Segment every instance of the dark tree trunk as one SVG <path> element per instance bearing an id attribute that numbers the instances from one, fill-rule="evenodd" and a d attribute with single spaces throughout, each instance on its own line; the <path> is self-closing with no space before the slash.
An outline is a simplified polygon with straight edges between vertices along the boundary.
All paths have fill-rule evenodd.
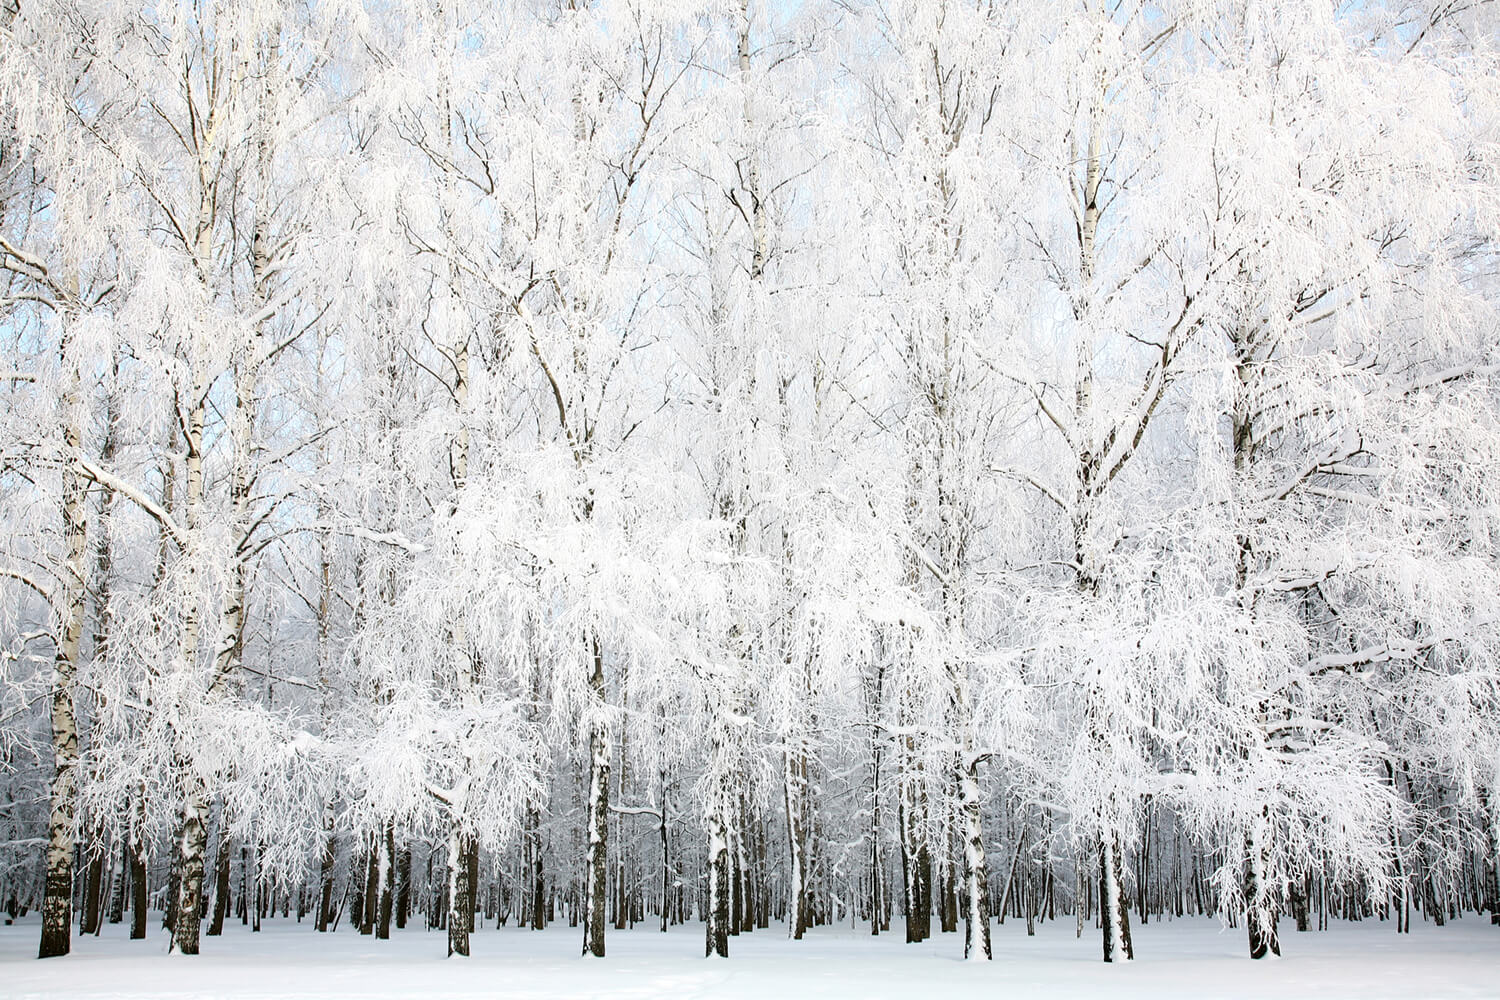
<path id="1" fill-rule="evenodd" d="M 213 914 L 208 931 L 208 936 L 218 936 L 222 934 L 229 906 L 231 842 L 226 831 L 221 833 L 216 864 Z"/>
<path id="2" fill-rule="evenodd" d="M 410 844 L 404 844 L 399 855 L 398 870 L 398 887 L 395 904 L 395 924 L 398 929 L 404 929 L 409 915 L 412 878 L 412 863 Z"/>
<path id="3" fill-rule="evenodd" d="M 131 940 L 140 940 L 145 938 L 147 929 L 149 889 L 143 849 L 137 838 L 138 834 L 132 832 L 130 841 L 129 868 L 132 900 L 131 904 L 132 920 L 130 935 Z"/>
<path id="4" fill-rule="evenodd" d="M 756 866 L 754 862 L 754 830 L 745 796 L 741 792 L 736 813 L 737 825 L 737 834 L 734 839 L 736 868 L 739 883 L 737 933 L 751 933 L 755 928 L 756 884 Z"/>
<path id="5" fill-rule="evenodd" d="M 349 907 L 350 923 L 357 932 L 364 933 L 362 927 L 365 910 L 365 898 L 368 887 L 368 879 L 369 863 L 365 845 L 360 843 L 361 837 L 351 841 L 351 855 L 349 869 L 349 891 L 351 895 Z"/>
<path id="6" fill-rule="evenodd" d="M 108 919 L 111 924 L 123 923 L 125 909 L 130 857 L 128 836 L 121 838 L 119 866 L 111 885 L 111 899 Z"/>
<path id="7" fill-rule="evenodd" d="M 104 891 L 104 879 L 106 852 L 103 828 L 96 828 L 87 845 L 88 865 L 86 869 L 83 890 L 83 915 L 80 927 L 81 933 L 97 935 L 102 923 L 102 907 Z"/>
<path id="8" fill-rule="evenodd" d="M 250 880 L 250 890 L 247 901 L 252 912 L 252 933 L 259 933 L 261 929 L 261 922 L 268 912 L 269 888 L 264 882 L 259 862 L 264 850 L 262 842 L 257 841 L 252 854 L 253 868 Z"/>
<path id="9" fill-rule="evenodd" d="M 735 826 L 735 822 L 732 812 L 727 824 L 729 835 L 729 879 L 730 893 L 729 900 L 728 933 L 732 936 L 738 936 L 742 925 L 744 900 L 743 855 L 738 848 L 739 834 Z"/>
<path id="10" fill-rule="evenodd" d="M 330 804 L 325 813 L 319 875 L 319 893 L 317 911 L 316 929 L 320 932 L 327 932 L 334 921 L 333 904 L 334 875 L 337 853 L 337 841 L 333 825 L 333 811 Z"/>
<path id="11" fill-rule="evenodd" d="M 953 851 L 946 850 L 940 865 L 939 906 L 940 927 L 942 933 L 955 933 L 958 928 L 958 912 L 956 866 L 951 861 Z"/>
<path id="12" fill-rule="evenodd" d="M 361 909 L 359 913 L 359 934 L 364 935 L 371 935 L 374 931 L 379 903 L 380 885 L 380 840 L 378 832 L 372 831 L 368 836 L 367 848 L 364 853 L 364 883 Z"/>
<path id="13" fill-rule="evenodd" d="M 756 821 L 756 892 L 755 925 L 757 929 L 769 928 L 772 900 L 770 849 L 770 839 L 765 815 L 758 815 Z"/>
<path id="14" fill-rule="evenodd" d="M 926 830 L 927 814 L 927 798 L 920 767 L 907 762 L 914 752 L 913 741 L 908 737 L 898 782 L 898 817 L 903 877 L 903 895 L 907 943 L 920 943 L 931 935 L 931 889 L 932 885 L 931 854 Z"/>
<path id="15" fill-rule="evenodd" d="M 613 887 L 614 927 L 617 931 L 626 929 L 630 916 L 630 906 L 627 897 L 628 889 L 627 864 L 629 860 L 623 831 L 625 818 L 617 814 L 614 818 L 614 840 L 616 844 Z M 619 767 L 615 779 L 617 783 L 618 801 L 627 801 L 627 772 L 628 749 L 627 741 L 628 729 L 621 729 Z M 629 690 L 625 683 L 622 671 L 622 689 Z"/>
<path id="16" fill-rule="evenodd" d="M 236 913 L 239 917 L 243 926 L 248 926 L 250 922 L 251 898 L 251 873 L 252 869 L 249 845 L 243 843 L 239 851 L 241 863 L 238 898 L 236 904 Z"/>
<path id="17" fill-rule="evenodd" d="M 664 770 L 659 773 L 659 782 L 662 792 L 661 796 L 658 832 L 661 851 L 661 932 L 667 933 L 672 903 L 672 871 L 669 854 L 667 788 L 666 772 Z"/>
<path id="18" fill-rule="evenodd" d="M 382 844 L 380 870 L 379 901 L 375 934 L 378 939 L 389 939 L 394 902 L 394 893 L 396 873 L 394 823 L 388 822 L 385 828 Z"/>
<path id="19" fill-rule="evenodd" d="M 528 808 L 526 816 L 527 881 L 529 885 L 530 925 L 535 930 L 543 929 L 547 925 L 548 915 L 543 849 L 539 810 L 533 806 Z"/>
<path id="20" fill-rule="evenodd" d="M 468 840 L 465 858 L 468 872 L 469 898 L 469 905 L 465 912 L 467 930 L 472 934 L 475 929 L 475 913 L 478 908 L 478 896 L 480 884 L 479 873 L 479 846 L 477 838 L 471 836 Z"/>
<path id="21" fill-rule="evenodd" d="M 806 756 L 800 747 L 789 747 L 784 754 L 784 780 L 786 819 L 789 842 L 790 885 L 788 891 L 788 923 L 790 935 L 794 939 L 801 939 L 809 926 L 808 883 L 809 885 L 807 832 L 808 822 L 807 797 L 808 769 Z"/>

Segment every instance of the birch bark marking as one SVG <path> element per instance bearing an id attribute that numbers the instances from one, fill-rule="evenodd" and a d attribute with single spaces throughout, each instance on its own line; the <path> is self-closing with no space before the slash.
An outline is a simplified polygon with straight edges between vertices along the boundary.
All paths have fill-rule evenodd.
<path id="1" fill-rule="evenodd" d="M 1252 818 L 1245 832 L 1242 863 L 1242 883 L 1249 954 L 1252 959 L 1263 959 L 1269 954 L 1280 955 L 1277 915 L 1279 909 L 1278 886 L 1272 878 L 1271 865 L 1274 831 L 1269 805 L 1265 805 L 1258 816 Z M 1242 324 L 1234 330 L 1232 341 L 1235 364 L 1232 440 L 1234 469 L 1239 477 L 1247 474 L 1254 459 L 1254 384 L 1261 369 L 1257 357 L 1257 339 L 1252 329 Z M 1241 606 L 1249 617 L 1254 617 L 1254 595 L 1247 588 L 1252 552 L 1249 523 L 1242 523 L 1238 529 L 1235 550 L 1235 582 Z M 1263 701 L 1258 705 L 1256 717 L 1263 733 L 1267 725 L 1268 705 Z"/>
<path id="2" fill-rule="evenodd" d="M 319 594 L 316 612 L 320 730 L 327 739 L 333 712 L 329 648 L 332 620 L 332 544 L 331 531 L 325 527 L 319 536 Z M 335 810 L 331 792 L 324 804 L 320 835 L 321 840 L 316 921 L 317 932 L 326 932 L 334 919 L 332 894 L 336 853 Z M 321 498 L 318 505 L 319 522 L 326 525 L 331 516 L 331 505 Z M 325 452 L 325 446 L 320 442 L 320 458 Z"/>
<path id="3" fill-rule="evenodd" d="M 750 147 L 747 151 L 745 185 L 750 201 L 750 224 L 752 240 L 752 257 L 749 270 L 749 275 L 756 289 L 760 288 L 767 252 L 767 224 L 761 198 L 758 158 L 758 143 L 752 134 L 755 122 L 750 39 L 751 21 L 750 0 L 741 0 L 738 33 L 738 65 L 742 90 L 742 121 L 746 134 L 751 137 Z"/>
<path id="4" fill-rule="evenodd" d="M 589 723 L 590 755 L 590 780 L 587 819 L 587 833 L 583 955 L 605 957 L 605 924 L 608 883 L 607 846 L 608 837 L 611 736 L 606 716 L 605 687 L 602 649 L 596 637 L 589 637 L 589 654 L 591 666 L 588 678 L 591 702 Z"/>
<path id="5" fill-rule="evenodd" d="M 762 197 L 759 163 L 761 151 L 756 129 L 755 83 L 753 76 L 751 36 L 752 14 L 750 0 L 740 0 L 737 30 L 737 53 L 742 102 L 741 124 L 745 137 L 743 185 L 749 205 L 738 205 L 751 233 L 751 256 L 747 271 L 750 281 L 750 342 L 760 343 L 756 329 L 761 322 L 765 264 L 768 254 L 768 222 Z M 808 885 L 808 769 L 807 750 L 802 733 L 792 733 L 783 756 L 784 799 L 789 849 L 788 934 L 800 940 L 809 926 Z M 778 400 L 784 427 L 787 412 L 786 381 L 778 377 Z M 783 553 L 790 565 L 788 540 L 783 532 Z"/>
<path id="6" fill-rule="evenodd" d="M 473 917 L 468 859 L 472 837 L 463 830 L 461 822 L 454 818 L 450 823 L 447 845 L 448 898 L 449 908 L 447 917 L 448 955 L 469 956 L 470 923 Z M 455 789 L 454 802 L 460 801 L 459 790 Z"/>
<path id="7" fill-rule="evenodd" d="M 92 582 L 87 589 L 93 593 L 95 605 L 92 624 L 92 659 L 95 664 L 107 663 L 110 655 L 109 643 L 114 630 L 114 618 L 111 597 L 114 554 L 109 528 L 115 501 L 114 491 L 106 489 L 102 493 L 97 521 L 97 550 L 94 558 Z M 84 899 L 85 909 L 80 931 L 98 936 L 102 928 L 104 896 L 110 891 L 110 880 L 104 876 L 115 873 L 113 862 L 114 852 L 108 840 L 106 827 L 97 817 L 92 821 L 89 848 L 92 854 L 85 881 Z M 99 452 L 100 464 L 107 470 L 113 465 L 118 441 L 117 426 L 119 422 L 118 380 L 120 356 L 117 348 L 112 346 L 105 393 L 103 419 L 104 433 Z M 120 891 L 111 894 L 110 922 L 120 922 L 119 910 L 123 908 L 123 879 L 120 879 Z M 106 705 L 105 696 L 98 692 L 98 707 L 101 711 Z M 97 766 L 89 778 L 91 785 L 97 778 Z"/>
<path id="8" fill-rule="evenodd" d="M 388 819 L 383 830 L 377 833 L 378 840 L 377 887 L 374 933 L 377 939 L 388 939 L 393 915 L 397 865 L 394 822 Z"/>
<path id="9" fill-rule="evenodd" d="M 963 376 L 960 346 L 955 343 L 954 316 L 945 302 L 941 311 L 941 371 L 928 395 L 938 436 L 937 451 L 932 460 L 935 468 L 939 560 L 943 574 L 939 597 L 945 634 L 962 639 L 965 631 L 965 596 L 960 582 L 967 560 L 971 520 L 967 512 L 960 464 L 963 450 L 957 412 Z M 989 875 L 982 828 L 982 804 L 978 770 L 982 758 L 974 746 L 973 718 L 967 661 L 950 653 L 944 663 L 958 751 L 950 779 L 958 789 L 964 871 L 965 959 L 979 961 L 991 959 L 988 889 Z M 953 69 L 945 70 L 937 40 L 931 44 L 932 95 L 937 99 L 927 104 L 936 112 L 937 161 L 934 196 L 940 213 L 933 248 L 942 268 L 955 278 L 963 241 L 963 227 L 954 217 L 957 187 L 947 161 L 957 150 L 967 122 L 959 83 L 950 91 Z"/>
<path id="10" fill-rule="evenodd" d="M 1109 477 L 1102 470 L 1103 455 L 1095 451 L 1093 424 L 1093 345 L 1090 327 L 1099 210 L 1098 197 L 1102 176 L 1102 147 L 1106 85 L 1100 48 L 1103 26 L 1095 50 L 1095 86 L 1090 108 L 1085 173 L 1079 199 L 1079 244 L 1081 288 L 1074 305 L 1076 319 L 1080 320 L 1076 359 L 1074 431 L 1077 451 L 1077 482 L 1072 520 L 1077 590 L 1085 596 L 1095 595 L 1098 583 L 1089 550 L 1089 539 L 1096 502 Z M 1113 800 L 1100 805 L 1098 843 L 1102 946 L 1104 962 L 1133 959 L 1118 830 L 1113 828 Z M 1086 709 L 1091 744 L 1101 756 L 1107 752 L 1113 720 L 1104 704 L 1102 668 L 1096 666 Z"/>
<path id="11" fill-rule="evenodd" d="M 928 830 L 928 800 L 926 776 L 916 739 L 909 731 L 916 717 L 911 707 L 911 695 L 903 688 L 898 694 L 898 715 L 902 727 L 908 730 L 898 741 L 898 823 L 902 862 L 906 943 L 921 943 L 931 934 L 931 889 L 932 881 L 930 840 Z"/>
<path id="12" fill-rule="evenodd" d="M 149 900 L 148 895 L 145 832 L 147 824 L 145 784 L 141 782 L 134 787 L 131 804 L 131 819 L 127 836 L 130 874 L 132 921 L 130 935 L 131 940 L 144 939 L 146 935 Z M 178 423 L 173 421 L 167 448 L 168 456 L 162 463 L 161 473 L 163 482 L 160 509 L 169 517 L 174 516 L 177 503 L 177 464 L 171 457 L 177 446 Z M 160 521 L 156 563 L 151 584 L 151 594 L 159 594 L 165 579 L 172 540 L 167 521 Z"/>
<path id="13" fill-rule="evenodd" d="M 709 839 L 707 863 L 708 876 L 706 910 L 706 937 L 705 956 L 727 957 L 730 916 L 729 852 L 728 829 L 725 819 L 727 808 L 724 801 L 728 794 L 724 780 L 716 780 L 705 804 L 705 823 Z M 726 753 L 721 725 L 715 724 L 715 735 L 711 737 L 710 756 Z"/>
<path id="14" fill-rule="evenodd" d="M 181 742 L 183 734 L 175 733 L 178 744 L 173 750 L 174 768 L 181 776 L 184 788 L 182 819 L 177 846 L 179 874 L 170 948 L 172 954 L 198 955 L 206 831 L 204 816 L 208 807 L 206 788 Z M 204 443 L 206 386 L 199 383 L 192 386 L 193 398 L 184 429 L 185 460 L 184 503 L 184 524 L 189 540 L 196 540 L 201 521 L 204 477 L 202 448 Z M 191 672 L 197 659 L 201 628 L 201 616 L 196 583 L 198 577 L 197 552 L 188 552 L 186 571 L 188 586 L 177 669 Z M 173 705 L 174 714 L 182 714 L 183 706 Z"/>
<path id="15" fill-rule="evenodd" d="M 218 636 L 208 688 L 210 697 L 219 691 L 226 680 L 237 676 L 242 657 L 249 528 L 249 499 L 253 481 L 252 452 L 263 324 L 269 311 L 269 269 L 266 233 L 270 187 L 271 130 L 275 119 L 268 81 L 257 102 L 261 114 L 255 145 L 256 168 L 254 217 L 251 226 L 250 261 L 260 319 L 248 343 L 241 343 L 232 360 L 233 404 L 226 415 L 232 452 L 230 492 L 234 545 L 229 586 L 219 606 Z M 213 245 L 223 161 L 217 143 L 228 106 L 239 95 L 249 72 L 249 60 L 260 59 L 262 80 L 270 81 L 280 51 L 275 39 L 279 26 L 273 22 L 251 37 L 252 52 L 235 60 L 225 82 L 216 62 L 206 83 L 208 110 L 198 156 L 199 209 L 193 252 L 196 273 L 206 292 L 213 290 Z M 185 790 L 184 817 L 181 845 L 181 883 L 172 949 L 183 954 L 197 954 L 207 836 L 207 790 L 188 753 L 180 752 Z M 204 410 L 212 378 L 195 387 L 188 442 L 188 493 L 186 511 L 189 538 L 196 544 L 195 530 L 201 515 L 203 484 L 202 458 Z M 194 669 L 201 626 L 193 587 L 190 591 L 189 625 L 184 627 L 183 668 Z M 200 552 L 189 554 L 189 579 L 195 581 Z M 195 107 L 190 92 L 188 108 Z"/>
<path id="16" fill-rule="evenodd" d="M 448 861 L 450 881 L 449 887 L 448 943 L 449 955 L 469 956 L 469 931 L 473 919 L 475 887 L 468 876 L 468 857 L 476 847 L 466 819 L 469 761 L 464 760 L 464 778 L 456 782 L 448 803 L 450 829 Z M 469 437 L 467 429 L 462 423 L 462 414 L 468 398 L 469 359 L 468 354 L 468 332 L 465 328 L 457 339 L 452 358 L 455 374 L 453 397 L 461 421 L 449 448 L 450 472 L 455 492 L 453 506 L 456 511 L 458 496 L 467 480 L 469 460 Z M 477 698 L 473 664 L 467 669 L 460 667 L 457 681 L 465 710 L 472 711 Z M 469 654 L 466 623 L 460 618 L 454 618 L 451 627 L 452 643 L 461 656 Z"/>
<path id="17" fill-rule="evenodd" d="M 527 906 L 522 918 L 534 930 L 544 929 L 547 922 L 544 840 L 541 824 L 542 818 L 542 803 L 533 797 L 527 801 L 523 816 L 522 842 L 523 848 L 523 893 Z M 540 661 L 535 666 L 532 694 L 533 707 L 527 709 L 533 724 L 540 725 L 540 707 L 543 703 L 543 685 Z"/>
<path id="18" fill-rule="evenodd" d="M 83 480 L 71 459 L 81 446 L 83 415 L 80 375 L 72 341 L 71 311 L 65 311 L 61 352 L 65 383 L 63 396 L 65 460 L 62 464 L 62 523 L 66 560 L 60 579 L 58 611 L 60 622 L 55 654 L 51 700 L 51 723 L 55 765 L 50 790 L 50 807 L 39 958 L 63 956 L 70 951 L 75 813 L 75 784 L 78 755 L 78 739 L 74 695 L 74 682 L 86 607 L 84 579 L 86 551 L 86 500 Z"/>
<path id="19" fill-rule="evenodd" d="M 793 939 L 801 939 L 808 927 L 807 876 L 808 861 L 806 840 L 807 822 L 805 799 L 807 792 L 807 763 L 804 748 L 789 746 L 784 755 L 785 806 L 789 840 L 790 860 L 788 899 L 788 932 Z"/>
<path id="20" fill-rule="evenodd" d="M 177 668 L 190 673 L 196 668 L 202 627 L 202 612 L 198 583 L 200 569 L 199 532 L 203 515 L 204 472 L 203 457 L 207 399 L 211 380 L 200 373 L 193 381 L 187 414 L 180 412 L 185 448 L 184 530 L 192 550 L 186 553 L 186 597 Z M 179 878 L 170 950 L 171 954 L 198 955 L 206 838 L 207 791 L 201 776 L 197 773 L 181 733 L 175 733 L 174 766 L 183 781 L 184 795 L 181 830 L 178 844 Z M 197 277 L 206 287 L 210 281 L 216 193 L 210 162 L 222 108 L 214 105 L 203 127 L 205 137 L 199 160 L 199 211 L 192 250 Z M 185 705 L 172 705 L 173 715 L 179 717 L 185 712 Z"/>
<path id="21" fill-rule="evenodd" d="M 466 815 L 472 756 L 464 747 L 461 776 L 454 786 L 446 804 L 450 826 L 447 857 L 449 877 L 448 955 L 469 956 L 477 887 L 470 875 L 470 861 L 478 846 Z M 448 445 L 449 470 L 453 493 L 448 514 L 456 513 L 468 479 L 470 456 L 470 432 L 465 422 L 470 380 L 470 330 L 466 315 L 460 315 L 449 302 L 448 321 L 458 320 L 459 328 L 452 331 L 452 344 L 443 348 L 455 373 L 451 393 L 457 418 L 456 429 Z M 455 679 L 465 714 L 476 710 L 478 665 L 470 652 L 466 623 L 456 615 L 450 625 L 452 645 L 468 666 L 460 666 Z M 455 297 L 461 276 L 453 256 L 456 239 L 451 224 L 458 210 L 456 180 L 451 169 L 444 169 L 443 226 L 448 256 L 447 296 Z M 438 99 L 444 148 L 451 158 L 455 146 L 452 99 L 453 87 L 452 47 L 435 54 L 441 68 Z M 447 10 L 440 4 L 435 14 L 447 28 Z"/>

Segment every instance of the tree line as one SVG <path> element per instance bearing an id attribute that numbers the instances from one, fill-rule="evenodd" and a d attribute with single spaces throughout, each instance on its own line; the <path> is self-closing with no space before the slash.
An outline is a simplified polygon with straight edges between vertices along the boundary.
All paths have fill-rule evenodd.
<path id="1" fill-rule="evenodd" d="M 14 0 L 0 7 L 0 896 L 10 914 L 42 910 L 41 957 L 68 953 L 72 933 L 161 911 L 175 952 L 276 911 L 377 936 L 422 919 L 463 956 L 481 922 L 580 926 L 584 955 L 604 956 L 607 927 L 703 921 L 707 955 L 775 919 L 793 936 L 846 920 L 916 941 L 963 926 L 965 956 L 988 960 L 994 919 L 1095 921 L 1105 962 L 1132 959 L 1131 921 L 1212 912 L 1245 928 L 1252 958 L 1280 952 L 1279 918 L 1447 919 L 1500 909 L 1500 561 L 1497 233 L 1500 229 L 1500 21 L 1492 5 L 1423 0 L 1314 5 L 1292 18 L 1274 2 L 596 0 L 175 1 L 141 8 L 99 0 Z"/>

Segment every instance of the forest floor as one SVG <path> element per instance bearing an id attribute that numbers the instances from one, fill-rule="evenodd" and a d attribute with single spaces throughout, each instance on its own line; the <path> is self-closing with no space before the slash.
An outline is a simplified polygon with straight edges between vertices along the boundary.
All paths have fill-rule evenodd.
<path id="1" fill-rule="evenodd" d="M 814 929 L 804 941 L 792 942 L 778 926 L 732 939 L 730 960 L 703 960 L 701 924 L 674 928 L 665 935 L 645 924 L 627 932 L 608 932 L 606 961 L 580 959 L 581 931 L 559 923 L 541 933 L 512 927 L 478 931 L 470 960 L 444 958 L 445 934 L 409 927 L 384 943 L 346 930 L 322 936 L 295 920 L 269 919 L 259 934 L 232 922 L 222 938 L 204 938 L 201 957 L 169 957 L 157 921 L 145 942 L 128 941 L 126 925 L 107 926 L 100 937 L 75 937 L 71 956 L 41 962 L 34 958 L 40 927 L 33 915 L 0 928 L 0 998 L 235 998 L 358 998 L 414 1000 L 442 997 L 648 1000 L 846 998 L 1087 998 L 1242 998 L 1258 1000 L 1500 997 L 1500 929 L 1474 915 L 1440 929 L 1419 923 L 1409 935 L 1397 935 L 1389 922 L 1335 923 L 1328 932 L 1298 934 L 1284 923 L 1283 959 L 1254 963 L 1245 956 L 1244 930 L 1224 929 L 1211 918 L 1156 922 L 1134 929 L 1138 961 L 1112 967 L 1100 962 L 1097 932 L 1088 927 L 1080 941 L 1071 920 L 1041 924 L 1032 938 L 1015 919 L 993 929 L 995 961 L 983 964 L 961 962 L 962 936 L 941 934 L 920 946 L 905 946 L 898 932 L 874 937 L 847 927 Z"/>

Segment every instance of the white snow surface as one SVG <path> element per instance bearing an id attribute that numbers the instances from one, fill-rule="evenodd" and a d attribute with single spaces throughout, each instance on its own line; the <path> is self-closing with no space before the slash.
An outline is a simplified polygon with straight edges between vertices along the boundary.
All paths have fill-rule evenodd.
<path id="1" fill-rule="evenodd" d="M 222 938 L 203 938 L 204 954 L 194 958 L 167 956 L 165 936 L 154 922 L 146 942 L 130 942 L 125 925 L 107 926 L 100 938 L 75 936 L 72 955 L 45 961 L 34 959 L 40 925 L 32 916 L 0 929 L 0 996 L 10 1000 L 33 998 L 285 998 L 353 997 L 400 1000 L 439 998 L 629 998 L 793 1000 L 804 997 L 849 998 L 1092 998 L 1253 998 L 1257 1000 L 1500 997 L 1500 929 L 1474 917 L 1438 929 L 1421 923 L 1408 935 L 1397 935 L 1391 922 L 1335 923 L 1328 932 L 1297 933 L 1283 922 L 1283 960 L 1252 962 L 1245 954 L 1244 932 L 1203 918 L 1134 927 L 1137 962 L 1104 965 L 1093 927 L 1077 940 L 1072 920 L 1044 924 L 1028 939 L 1022 921 L 994 928 L 994 962 L 964 963 L 961 934 L 939 935 L 923 945 L 905 946 L 899 931 L 872 938 L 866 930 L 815 928 L 803 942 L 789 941 L 779 926 L 732 938 L 730 959 L 703 959 L 702 925 L 674 928 L 665 935 L 646 926 L 607 934 L 608 958 L 580 958 L 582 931 L 559 923 L 540 933 L 512 927 L 477 931 L 471 959 L 444 959 L 444 933 L 408 927 L 384 943 L 344 930 L 323 936 L 293 920 L 267 919 L 258 935 L 233 922 Z"/>

